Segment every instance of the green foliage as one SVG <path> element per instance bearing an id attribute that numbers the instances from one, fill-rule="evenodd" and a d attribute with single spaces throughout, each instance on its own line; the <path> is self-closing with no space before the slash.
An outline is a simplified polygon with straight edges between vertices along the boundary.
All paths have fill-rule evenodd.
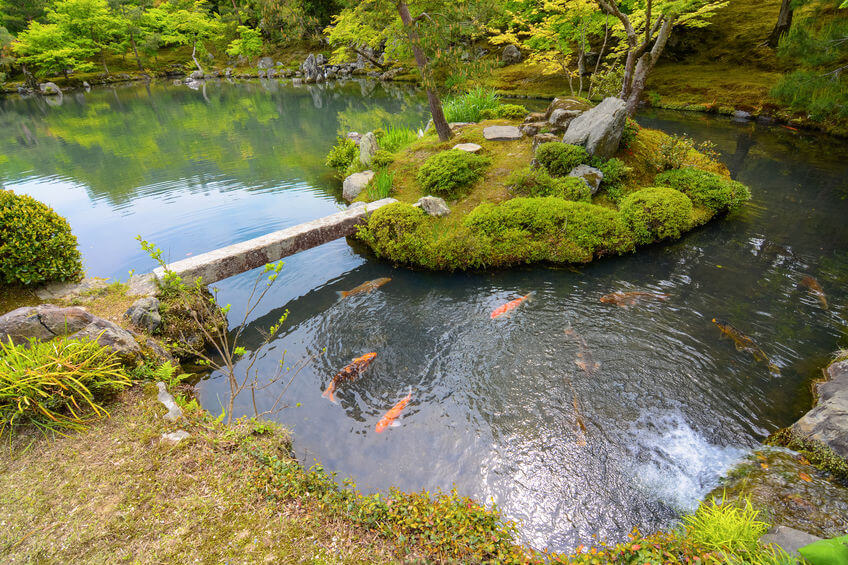
<path id="1" fill-rule="evenodd" d="M 625 165 L 624 162 L 617 158 L 612 158 L 605 161 L 597 158 L 593 158 L 590 163 L 594 167 L 598 168 L 603 173 L 603 178 L 600 185 L 614 202 L 618 202 L 622 198 L 621 190 L 625 183 L 630 172 L 630 168 Z"/>
<path id="2" fill-rule="evenodd" d="M 848 82 L 841 75 L 833 76 L 823 76 L 819 72 L 804 70 L 798 70 L 783 76 L 771 91 L 771 95 L 794 111 L 809 113 L 809 118 L 820 122 L 832 117 L 848 118 Z"/>
<path id="3" fill-rule="evenodd" d="M 491 163 L 488 158 L 456 149 L 452 149 L 432 155 L 420 167 L 416 177 L 417 181 L 425 194 L 431 194 L 452 199 L 458 198 L 462 192 L 482 176 L 484 169 Z"/>
<path id="4" fill-rule="evenodd" d="M 584 181 L 575 177 L 569 177 L 553 178 L 544 169 L 527 167 L 515 171 L 511 174 L 507 182 L 517 194 L 530 197 L 553 196 L 573 201 L 582 201 L 589 202 L 591 198 L 591 191 Z"/>
<path id="5" fill-rule="evenodd" d="M 658 187 L 650 187 L 639 190 L 623 199 L 620 206 L 621 217 L 626 226 L 634 233 L 637 243 L 644 244 L 669 238 L 677 238 L 691 226 L 692 202 L 686 195 L 672 188 Z"/>
<path id="6" fill-rule="evenodd" d="M 683 517 L 687 537 L 695 543 L 712 551 L 725 555 L 729 561 L 748 562 L 749 557 L 756 556 L 762 551 L 758 539 L 769 530 L 769 524 L 758 520 L 759 512 L 753 508 L 749 499 L 746 498 L 741 506 L 725 503 L 724 498 L 720 501 L 712 500 L 703 502 L 694 514 Z"/>
<path id="7" fill-rule="evenodd" d="M 799 548 L 798 553 L 811 565 L 837 565 L 848 563 L 848 535 L 830 539 L 819 540 L 803 547 Z"/>
<path id="8" fill-rule="evenodd" d="M 673 134 L 663 138 L 658 148 L 657 153 L 651 156 L 651 165 L 658 171 L 664 171 L 670 169 L 676 169 L 682 167 L 686 162 L 687 157 L 690 151 L 694 150 L 694 141 L 686 135 L 681 135 Z"/>
<path id="9" fill-rule="evenodd" d="M 252 58 L 262 54 L 263 44 L 261 35 L 259 30 L 243 26 L 238 26 L 237 30 L 239 37 L 231 42 L 226 50 L 227 54 L 232 57 L 241 57 Z"/>
<path id="10" fill-rule="evenodd" d="M 329 167 L 336 169 L 339 173 L 343 173 L 357 158 L 359 154 L 359 149 L 355 142 L 351 139 L 346 137 L 339 137 L 335 146 L 332 147 L 325 160 L 325 164 Z"/>
<path id="11" fill-rule="evenodd" d="M 93 69 L 94 65 L 85 60 L 95 54 L 95 49 L 90 45 L 74 41 L 67 30 L 55 23 L 45 24 L 38 22 L 32 22 L 27 29 L 20 33 L 12 48 L 21 63 L 29 65 L 33 68 L 37 76 L 55 75 L 69 70 L 86 71 Z"/>
<path id="12" fill-rule="evenodd" d="M 24 344 L 0 343 L 0 435 L 22 423 L 31 423 L 45 432 L 58 432 L 84 429 L 89 422 L 109 414 L 99 402 L 109 395 L 129 386 L 132 382 L 116 360 L 116 354 L 92 341 L 57 338 L 47 342 L 30 341 Z"/>
<path id="13" fill-rule="evenodd" d="M 418 134 L 414 129 L 407 127 L 390 125 L 386 128 L 385 133 L 379 141 L 381 148 L 389 152 L 394 153 L 414 142 L 418 138 Z"/>
<path id="14" fill-rule="evenodd" d="M 394 173 L 389 171 L 382 167 L 375 175 L 368 187 L 368 194 L 369 200 L 374 201 L 389 197 L 391 194 L 393 186 Z"/>
<path id="15" fill-rule="evenodd" d="M 620 143 L 620 148 L 625 150 L 629 149 L 632 143 L 638 135 L 640 128 L 639 124 L 631 117 L 627 117 L 625 123 Z"/>
<path id="16" fill-rule="evenodd" d="M 394 154 L 387 151 L 383 149 L 379 149 L 372 157 L 370 167 L 376 169 L 382 169 L 387 167 L 392 164 L 395 160 Z"/>
<path id="17" fill-rule="evenodd" d="M 76 281 L 81 277 L 82 267 L 76 237 L 72 234 L 68 222 L 49 207 L 27 195 L 18 195 L 8 190 L 0 190 L 0 281 L 6 284 L 21 283 L 25 285 L 33 285 L 55 281 Z"/>
<path id="18" fill-rule="evenodd" d="M 829 474 L 836 480 L 844 485 L 848 485 L 848 461 L 842 458 L 827 445 L 819 441 L 799 436 L 793 432 L 791 428 L 783 428 L 769 436 L 764 443 L 768 445 L 783 447 L 796 451 L 801 454 L 816 468 Z"/>
<path id="19" fill-rule="evenodd" d="M 410 205 L 398 202 L 384 206 L 372 213 L 365 225 L 360 227 L 357 236 L 369 245 L 379 255 L 400 263 L 414 265 L 426 261 L 427 255 L 427 244 L 421 240 L 418 232 L 427 216 L 421 209 Z"/>
<path id="20" fill-rule="evenodd" d="M 443 103 L 443 109 L 445 117 L 448 122 L 479 122 L 483 117 L 483 112 L 487 110 L 496 111 L 499 106 L 498 97 L 494 90 L 479 86 L 464 94 L 447 98 Z"/>
<path id="21" fill-rule="evenodd" d="M 17 34 L 24 30 L 31 21 L 41 21 L 44 15 L 45 9 L 51 1 L 47 0 L 6 0 L 0 2 L 0 25 L 6 28 L 13 34 Z"/>
<path id="22" fill-rule="evenodd" d="M 170 361 L 167 361 L 160 365 L 153 365 L 145 363 L 132 370 L 131 373 L 133 380 L 140 381 L 161 382 L 165 383 L 167 389 L 170 390 L 194 376 L 191 374 L 179 372 L 180 366 L 174 366 Z"/>
<path id="23" fill-rule="evenodd" d="M 692 167 L 686 167 L 663 172 L 656 176 L 654 182 L 658 186 L 668 186 L 686 194 L 694 204 L 702 205 L 717 213 L 719 212 L 737 209 L 751 198 L 750 190 L 743 184 L 716 174 Z"/>
<path id="24" fill-rule="evenodd" d="M 585 149 L 581 146 L 574 145 L 557 142 L 547 142 L 539 145 L 536 149 L 535 158 L 552 176 L 565 176 L 575 167 L 581 164 L 588 164 L 590 160 L 589 156 Z"/>
<path id="25" fill-rule="evenodd" d="M 487 108 L 480 112 L 480 117 L 482 120 L 491 119 L 522 119 L 528 114 L 528 110 L 524 106 L 513 104 L 500 104 L 494 108 Z"/>

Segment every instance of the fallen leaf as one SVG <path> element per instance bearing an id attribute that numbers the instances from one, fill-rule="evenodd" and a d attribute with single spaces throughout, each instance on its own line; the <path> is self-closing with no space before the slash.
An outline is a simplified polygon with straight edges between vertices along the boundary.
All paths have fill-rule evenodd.
<path id="1" fill-rule="evenodd" d="M 807 482 L 811 482 L 811 477 L 807 474 L 803 472 L 799 472 L 799 478 L 804 481 Z"/>
<path id="2" fill-rule="evenodd" d="M 768 464 L 763 462 L 764 463 L 760 463 L 762 469 L 766 470 L 770 467 L 769 466 Z"/>
<path id="3" fill-rule="evenodd" d="M 801 463 L 805 465 L 810 465 L 811 463 L 804 457 L 802 456 L 797 460 Z"/>

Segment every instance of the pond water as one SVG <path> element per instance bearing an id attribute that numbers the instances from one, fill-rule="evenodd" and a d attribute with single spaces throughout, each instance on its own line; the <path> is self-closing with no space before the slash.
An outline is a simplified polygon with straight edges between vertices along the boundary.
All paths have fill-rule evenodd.
<path id="1" fill-rule="evenodd" d="M 292 312 L 281 335 L 260 350 L 259 371 L 272 373 L 284 351 L 288 362 L 311 358 L 286 393 L 287 408 L 274 417 L 293 430 L 298 457 L 354 479 L 363 490 L 452 488 L 500 507 L 531 545 L 562 551 L 598 538 L 621 539 L 635 526 L 646 532 L 670 525 L 682 511 L 691 510 L 728 467 L 771 432 L 792 422 L 810 406 L 809 385 L 839 341 L 848 316 L 845 282 L 848 272 L 848 147 L 832 138 L 702 115 L 665 112 L 639 115 L 643 125 L 714 141 L 735 178 L 751 186 L 754 198 L 744 211 L 690 233 L 680 241 L 571 270 L 538 267 L 480 274 L 434 274 L 395 269 L 340 240 L 289 258 L 280 280 L 251 318 L 245 333 L 250 348 L 261 347 L 261 333 L 287 309 Z M 69 218 L 91 274 L 125 277 L 130 267 L 143 272 L 153 267 L 133 239 L 137 233 L 159 244 L 174 260 L 337 211 L 339 188 L 322 165 L 323 156 L 339 131 L 364 131 L 378 123 L 421 123 L 426 112 L 421 95 L 395 86 L 354 83 L 307 89 L 255 82 L 241 84 L 209 83 L 203 92 L 169 84 L 139 85 L 67 96 L 60 107 L 29 99 L 0 102 L 0 179 L 7 188 L 32 194 Z M 337 406 L 320 397 L 331 376 L 353 358 L 371 350 L 379 355 L 363 378 L 340 386 Z M 723 318 L 754 339 L 781 370 L 778 376 L 721 337 L 711 318 Z M 256 272 L 219 282 L 220 300 L 242 313 Z M 626 309 L 599 302 L 602 295 L 623 289 L 668 293 L 666 302 L 645 302 Z M 201 401 L 215 413 L 229 392 L 221 374 L 200 383 Z M 397 427 L 376 435 L 375 422 L 411 388 L 413 397 Z M 491 320 L 488 313 L 501 304 L 531 291 L 534 299 L 507 317 Z M 374 292 L 340 300 L 338 293 L 380 276 L 393 280 Z M 827 293 L 828 309 L 798 283 L 807 275 L 815 276 Z M 259 399 L 260 410 L 270 407 L 277 391 L 272 389 Z M 588 360 L 599 367 L 587 373 L 574 362 Z M 587 430 L 579 429 L 575 404 Z M 239 413 L 251 411 L 245 398 Z"/>

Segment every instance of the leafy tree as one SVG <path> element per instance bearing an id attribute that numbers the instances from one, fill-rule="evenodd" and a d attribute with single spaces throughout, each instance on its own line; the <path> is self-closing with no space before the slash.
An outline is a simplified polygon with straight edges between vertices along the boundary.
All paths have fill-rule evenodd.
<path id="1" fill-rule="evenodd" d="M 10 33 L 14 35 L 22 31 L 28 26 L 29 22 L 42 19 L 44 15 L 48 0 L 0 0 L 0 25 L 6 28 Z"/>
<path id="2" fill-rule="evenodd" d="M 237 30 L 239 34 L 239 38 L 233 40 L 227 48 L 226 53 L 232 57 L 242 57 L 251 58 L 261 54 L 263 46 L 261 35 L 259 30 L 243 26 L 238 26 Z"/>
<path id="3" fill-rule="evenodd" d="M 14 61 L 11 48 L 14 37 L 7 31 L 5 27 L 0 26 L 0 83 L 4 82 L 6 78 L 6 72 Z"/>
<path id="4" fill-rule="evenodd" d="M 200 72 L 205 72 L 197 59 L 198 52 L 202 55 L 208 53 L 204 43 L 223 32 L 223 27 L 217 15 L 210 15 L 206 8 L 206 0 L 196 0 L 191 2 L 184 8 L 174 2 L 165 2 L 149 11 L 161 34 L 162 41 L 167 44 L 192 45 L 192 59 Z"/>
<path id="5" fill-rule="evenodd" d="M 159 46 L 158 41 L 150 41 L 155 33 L 154 22 L 147 11 L 152 5 L 152 0 L 109 0 L 112 8 L 116 15 L 121 31 L 121 36 L 124 40 L 120 46 L 122 54 L 131 49 L 139 70 L 145 72 L 139 53 L 139 46 L 146 52 L 151 51 L 145 48 L 155 43 L 154 52 Z"/>
<path id="6" fill-rule="evenodd" d="M 625 57 L 624 74 L 619 97 L 626 101 L 628 113 L 632 116 L 635 112 L 649 73 L 654 67 L 675 27 L 684 27 L 697 28 L 709 25 L 709 19 L 717 9 L 727 5 L 728 0 L 596 0 L 599 7 L 606 13 L 617 18 L 619 25 L 617 31 L 623 41 L 621 49 Z"/>
<path id="7" fill-rule="evenodd" d="M 96 53 L 96 49 L 89 43 L 76 41 L 65 28 L 55 23 L 43 24 L 36 22 L 31 22 L 28 28 L 19 34 L 16 41 L 12 44 L 12 49 L 26 70 L 26 65 L 30 65 L 35 68 L 38 76 L 54 75 L 62 72 L 67 79 L 69 70 L 88 71 L 93 69 L 95 65 L 85 61 Z"/>
<path id="8" fill-rule="evenodd" d="M 377 64 L 381 64 L 370 52 L 384 50 L 386 58 L 398 58 L 412 55 L 424 85 L 434 125 L 440 139 L 446 142 L 452 133 L 445 119 L 437 84 L 437 70 L 452 66 L 462 66 L 461 55 L 464 51 L 460 46 L 485 34 L 487 21 L 497 3 L 474 0 L 466 2 L 453 2 L 449 0 L 374 0 L 370 1 L 351 1 L 341 13 L 333 18 L 333 24 L 326 31 L 329 40 L 334 49 L 333 56 L 334 61 L 344 61 L 358 54 Z"/>
<path id="9" fill-rule="evenodd" d="M 111 10 L 106 0 L 58 0 L 47 13 L 48 21 L 57 25 L 77 44 L 88 46 L 100 54 L 104 71 L 109 75 L 109 70 L 106 61 L 106 50 L 115 48 L 123 40 L 125 28 L 120 20 Z"/>

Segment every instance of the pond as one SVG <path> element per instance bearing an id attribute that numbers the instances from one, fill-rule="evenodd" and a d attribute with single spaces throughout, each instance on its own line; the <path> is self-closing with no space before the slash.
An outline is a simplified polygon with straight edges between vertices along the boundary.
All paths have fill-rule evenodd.
<path id="1" fill-rule="evenodd" d="M 679 241 L 575 269 L 526 268 L 503 272 L 448 275 L 397 270 L 340 240 L 289 258 L 278 283 L 252 317 L 245 333 L 250 348 L 261 347 L 261 333 L 287 309 L 291 313 L 282 334 L 261 350 L 260 371 L 272 373 L 284 351 L 288 363 L 311 359 L 286 392 L 287 407 L 274 417 L 293 430 L 297 456 L 354 479 L 363 490 L 452 488 L 498 506 L 519 525 L 524 540 L 536 547 L 565 550 L 598 537 L 619 541 L 635 526 L 645 533 L 669 525 L 715 485 L 721 473 L 771 432 L 792 422 L 811 406 L 809 386 L 841 338 L 848 314 L 844 282 L 848 273 L 848 146 L 833 138 L 699 114 L 647 112 L 637 117 L 643 125 L 714 141 L 734 177 L 752 187 L 753 201 L 741 212 L 690 233 Z M 136 234 L 158 243 L 174 260 L 340 210 L 338 186 L 321 162 L 338 132 L 365 131 L 380 123 L 420 124 L 426 115 L 423 96 L 402 87 L 361 82 L 301 88 L 259 81 L 239 84 L 210 83 L 199 91 L 162 82 L 66 95 L 60 107 L 29 99 L 0 102 L 0 180 L 8 188 L 34 195 L 70 219 L 91 274 L 126 278 L 127 270 L 148 271 L 153 265 L 133 241 Z M 333 374 L 355 357 L 372 350 L 379 355 L 362 378 L 339 387 L 337 406 L 320 396 Z M 780 370 L 779 376 L 720 336 L 712 318 L 724 318 L 757 342 Z M 233 323 L 244 308 L 256 272 L 218 282 L 221 302 L 233 304 Z M 669 299 L 620 308 L 598 300 L 606 293 L 630 289 L 667 293 Z M 229 393 L 223 376 L 214 374 L 199 385 L 202 403 L 216 414 Z M 396 428 L 375 434 L 375 422 L 411 389 L 413 398 Z M 489 312 L 506 301 L 533 292 L 533 299 L 507 317 L 490 320 Z M 393 280 L 374 292 L 341 299 L 337 293 L 382 276 Z M 817 278 L 827 295 L 828 310 L 799 283 L 805 275 Z M 260 410 L 271 407 L 276 390 L 259 399 Z M 252 411 L 244 398 L 239 413 Z"/>

